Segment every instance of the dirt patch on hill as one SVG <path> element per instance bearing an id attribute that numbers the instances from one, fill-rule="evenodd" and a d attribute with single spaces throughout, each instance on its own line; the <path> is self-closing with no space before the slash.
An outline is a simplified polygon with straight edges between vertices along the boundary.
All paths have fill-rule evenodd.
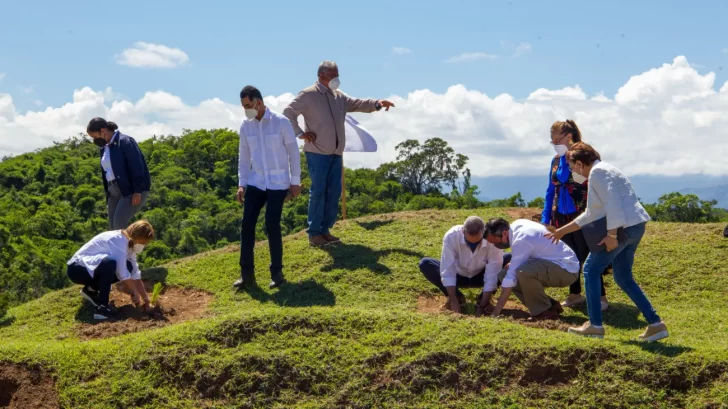
<path id="1" fill-rule="evenodd" d="M 530 314 L 522 304 L 512 301 L 508 301 L 502 311 L 502 315 L 518 322 L 523 325 L 531 327 L 561 331 L 566 331 L 571 325 L 559 320 L 529 321 Z M 418 297 L 416 310 L 421 313 L 438 314 L 438 313 L 447 314 L 452 314 L 449 310 L 442 308 L 448 297 L 427 295 L 422 294 Z M 464 306 L 465 317 L 474 318 L 469 312 L 475 308 L 472 304 Z"/>
<path id="2" fill-rule="evenodd" d="M 505 213 L 512 219 L 526 219 L 535 221 L 540 222 L 541 218 L 541 209 L 533 208 L 508 208 L 504 209 Z"/>
<path id="3" fill-rule="evenodd" d="M 159 297 L 156 308 L 150 313 L 145 313 L 133 306 L 129 295 L 122 291 L 118 284 L 112 291 L 110 297 L 110 307 L 116 311 L 116 317 L 107 321 L 97 322 L 93 320 L 93 310 L 90 305 L 86 305 L 79 319 L 84 322 L 75 328 L 79 338 L 86 340 L 107 338 L 135 332 L 158 328 L 203 317 L 207 311 L 207 307 L 214 297 L 210 294 L 197 289 L 168 286 L 164 287 Z M 153 283 L 145 282 L 145 286 L 151 297 Z"/>
<path id="4" fill-rule="evenodd" d="M 21 365 L 0 363 L 0 408 L 19 409 L 35 408 L 42 409 L 51 409 L 60 408 L 59 399 L 53 378 L 39 367 L 26 367 Z"/>

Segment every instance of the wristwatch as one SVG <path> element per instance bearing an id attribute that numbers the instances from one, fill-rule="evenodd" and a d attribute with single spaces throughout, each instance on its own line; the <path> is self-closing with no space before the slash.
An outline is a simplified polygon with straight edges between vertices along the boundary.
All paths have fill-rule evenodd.
<path id="1" fill-rule="evenodd" d="M 382 106 L 378 100 L 375 105 L 375 109 L 378 111 L 381 110 Z"/>
<path id="2" fill-rule="evenodd" d="M 612 238 L 617 239 L 617 235 L 615 234 L 610 234 L 608 233 L 607 235 Z"/>

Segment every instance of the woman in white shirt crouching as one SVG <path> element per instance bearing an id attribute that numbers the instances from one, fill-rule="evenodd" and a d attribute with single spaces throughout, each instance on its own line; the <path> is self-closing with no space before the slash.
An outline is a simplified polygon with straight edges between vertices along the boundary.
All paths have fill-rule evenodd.
<path id="1" fill-rule="evenodd" d="M 579 230 L 584 226 L 605 217 L 607 233 L 600 243 L 606 247 L 606 251 L 590 253 L 584 265 L 584 274 L 589 320 L 580 327 L 570 328 L 568 332 L 582 335 L 603 338 L 602 313 L 600 306 L 600 277 L 606 266 L 612 264 L 614 281 L 627 294 L 644 316 L 649 325 L 639 339 L 648 342 L 659 340 L 668 336 L 667 327 L 661 320 L 643 291 L 634 280 L 632 271 L 636 250 L 645 232 L 646 222 L 651 220 L 635 193 L 630 181 L 620 170 L 605 162 L 601 162 L 599 153 L 586 143 L 580 142 L 571 146 L 567 154 L 571 171 L 589 179 L 589 184 L 586 211 L 570 223 L 547 235 L 556 243 L 566 234 Z M 618 234 L 621 227 L 623 235 Z M 622 236 L 622 241 L 618 240 L 618 236 Z"/>
<path id="2" fill-rule="evenodd" d="M 134 223 L 125 229 L 104 232 L 96 236 L 78 250 L 68 262 L 67 274 L 72 283 L 84 285 L 81 291 L 81 296 L 95 306 L 94 320 L 104 320 L 110 318 L 113 314 L 108 305 L 111 288 L 114 283 L 121 281 L 131 295 L 133 303 L 139 308 L 139 300 L 143 300 L 141 307 L 146 312 L 150 308 L 149 299 L 141 279 L 141 273 L 135 258 L 154 237 L 153 227 L 146 221 L 142 220 Z"/>

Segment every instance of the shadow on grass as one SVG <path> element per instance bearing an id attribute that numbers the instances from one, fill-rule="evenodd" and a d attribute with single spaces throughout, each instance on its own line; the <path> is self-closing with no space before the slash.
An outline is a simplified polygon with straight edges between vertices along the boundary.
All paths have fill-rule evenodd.
<path id="1" fill-rule="evenodd" d="M 632 304 L 628 304 L 619 302 L 610 302 L 608 310 L 602 312 L 603 323 L 608 326 L 623 329 L 640 329 L 647 326 L 647 322 L 640 318 L 640 312 L 638 308 Z M 573 325 L 582 325 L 586 319 L 582 317 L 568 316 L 566 317 L 562 316 L 561 320 Z M 586 304 L 583 304 L 576 309 L 588 316 Z"/>
<path id="2" fill-rule="evenodd" d="M 166 279 L 169 273 L 167 268 L 161 267 L 151 267 L 153 268 L 146 269 L 142 272 L 142 276 L 145 281 L 157 282 L 166 283 Z"/>
<path id="3" fill-rule="evenodd" d="M 648 352 L 668 357 L 673 357 L 678 356 L 686 352 L 694 351 L 694 348 L 675 345 L 664 345 L 657 342 L 648 343 L 635 340 L 631 340 L 629 341 L 622 341 L 623 344 L 634 345 L 638 346 L 645 351 Z"/>
<path id="4" fill-rule="evenodd" d="M 289 282 L 285 283 L 272 293 L 268 293 L 256 283 L 247 285 L 245 289 L 239 289 L 238 292 L 246 292 L 254 299 L 260 302 L 273 302 L 279 306 L 294 307 L 329 306 L 335 305 L 336 298 L 333 292 L 332 292 L 322 285 L 313 280 L 309 279 L 301 282 Z"/>
<path id="5" fill-rule="evenodd" d="M 1 328 L 12 325 L 15 321 L 15 317 L 10 315 L 6 315 L 8 316 L 0 317 L 0 328 Z"/>
<path id="6" fill-rule="evenodd" d="M 392 273 L 389 267 L 379 262 L 380 258 L 396 253 L 411 257 L 417 258 L 413 263 L 413 268 L 416 268 L 416 262 L 425 256 L 421 253 L 405 249 L 385 249 L 376 251 L 364 245 L 339 243 L 327 246 L 321 248 L 333 257 L 333 263 L 323 266 L 319 271 L 326 272 L 338 269 L 350 270 L 354 270 L 362 268 L 368 268 L 376 273 L 387 275 Z"/>
<path id="7" fill-rule="evenodd" d="M 357 222 L 358 225 L 366 230 L 371 231 L 390 224 L 395 220 L 393 219 L 390 219 L 386 220 L 378 220 L 367 222 Z"/>

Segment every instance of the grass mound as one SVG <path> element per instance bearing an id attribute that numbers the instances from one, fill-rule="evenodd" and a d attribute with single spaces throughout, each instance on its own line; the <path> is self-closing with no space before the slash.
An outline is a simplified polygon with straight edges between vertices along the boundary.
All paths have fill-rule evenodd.
<path id="1" fill-rule="evenodd" d="M 335 230 L 344 243 L 319 249 L 309 247 L 304 233 L 283 238 L 287 283 L 278 289 L 256 288 L 240 293 L 231 286 L 239 273 L 237 248 L 231 247 L 144 272 L 145 279 L 167 283 L 159 299 L 163 309 L 181 310 L 168 298 L 181 291 L 187 303 L 207 312 L 204 316 L 183 321 L 136 320 L 132 318 L 109 324 L 108 339 L 83 334 L 83 317 L 90 312 L 74 289 L 62 290 L 11 310 L 0 324 L 0 361 L 14 368 L 44 368 L 44 379 L 54 380 L 60 406 L 78 408 L 357 408 L 402 407 L 438 408 L 523 407 L 604 408 L 716 408 L 728 406 L 728 291 L 728 269 L 723 265 L 728 245 L 721 235 L 722 226 L 651 223 L 636 259 L 635 276 L 670 329 L 671 337 L 659 344 L 640 344 L 634 340 L 647 323 L 608 275 L 606 285 L 611 307 L 603 314 L 607 331 L 605 340 L 583 339 L 563 332 L 564 326 L 580 324 L 586 319 L 585 309 L 568 309 L 557 326 L 533 326 L 523 321 L 527 313 L 515 300 L 507 306 L 511 317 L 497 320 L 437 312 L 444 301 L 416 269 L 420 257 L 438 257 L 443 233 L 471 213 L 486 217 L 531 214 L 535 211 L 489 209 L 481 211 L 431 211 L 393 214 L 343 222 Z M 256 252 L 259 282 L 267 283 L 267 243 L 259 243 Z M 566 296 L 566 288 L 548 291 L 557 301 Z M 136 332 L 113 331 L 137 323 Z M 192 294 L 204 294 L 201 301 L 189 300 Z M 7 391 L 22 383 L 5 383 Z M 122 303 L 129 303 L 127 295 L 118 294 Z M 465 292 L 471 301 L 478 291 Z"/>

